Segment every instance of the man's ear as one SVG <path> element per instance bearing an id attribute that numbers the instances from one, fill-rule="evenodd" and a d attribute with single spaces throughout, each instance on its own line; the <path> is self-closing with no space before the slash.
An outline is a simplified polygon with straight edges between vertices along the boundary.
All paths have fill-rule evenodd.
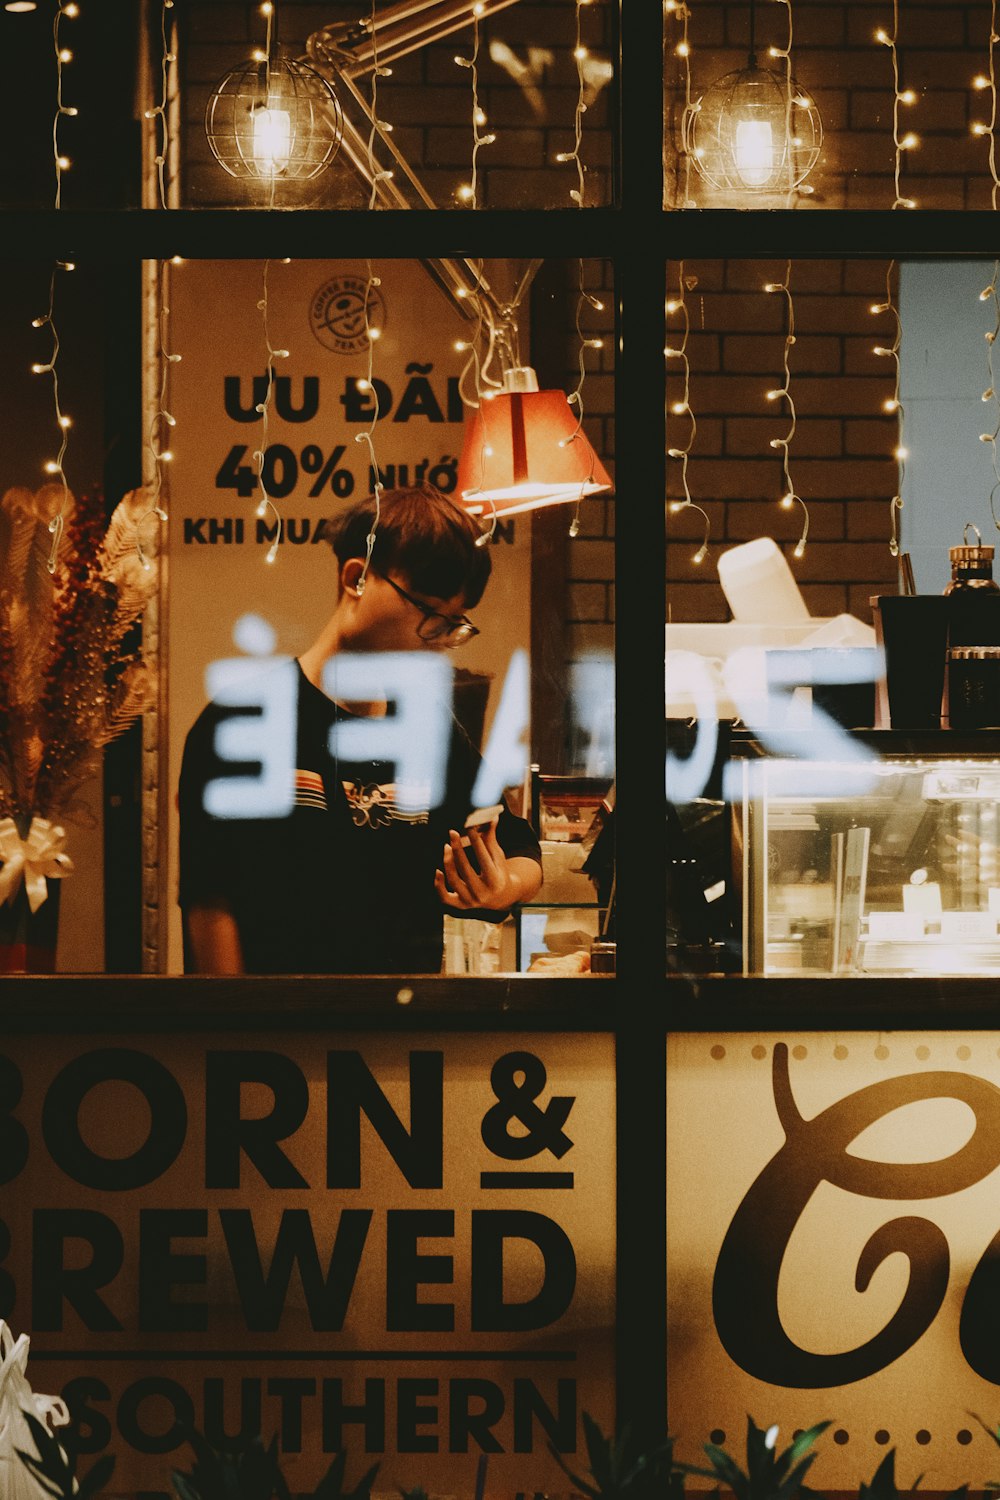
<path id="1" fill-rule="evenodd" d="M 340 578 L 342 589 L 353 594 L 357 594 L 359 582 L 364 572 L 364 561 L 360 558 L 353 558 L 346 560 L 341 569 Z"/>

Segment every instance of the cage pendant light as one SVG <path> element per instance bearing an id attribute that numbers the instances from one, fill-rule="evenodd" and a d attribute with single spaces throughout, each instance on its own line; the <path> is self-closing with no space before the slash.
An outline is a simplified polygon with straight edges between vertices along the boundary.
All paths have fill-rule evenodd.
<path id="1" fill-rule="evenodd" d="M 577 500 L 612 488 L 612 480 L 584 434 L 563 390 L 539 390 L 535 371 L 528 366 L 515 366 L 504 371 L 502 391 L 484 395 L 465 427 L 456 488 L 461 503 L 474 515 L 489 510 L 508 515 Z"/>
<path id="2" fill-rule="evenodd" d="M 341 144 L 344 114 L 333 86 L 310 64 L 280 57 L 272 27 L 273 5 L 265 11 L 269 19 L 267 47 L 225 75 L 214 88 L 206 105 L 205 130 L 212 152 L 223 169 L 233 177 L 270 183 L 316 177 L 331 163 Z"/>
<path id="3" fill-rule="evenodd" d="M 803 190 L 802 185 L 819 158 L 823 135 L 821 117 L 815 103 L 790 75 L 757 65 L 755 29 L 755 0 L 750 1 L 748 66 L 719 77 L 685 113 L 682 125 L 682 147 L 700 175 L 715 188 L 733 193 L 757 195 Z"/>

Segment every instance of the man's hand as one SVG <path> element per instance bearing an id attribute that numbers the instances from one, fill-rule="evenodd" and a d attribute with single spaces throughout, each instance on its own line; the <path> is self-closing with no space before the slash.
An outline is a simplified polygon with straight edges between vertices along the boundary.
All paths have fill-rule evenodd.
<path id="1" fill-rule="evenodd" d="M 442 867 L 435 872 L 435 888 L 443 906 L 455 912 L 480 910 L 505 913 L 515 903 L 529 899 L 540 888 L 541 871 L 537 861 L 524 857 L 507 858 L 496 839 L 496 819 L 489 824 L 485 835 L 475 828 L 469 830 L 469 846 L 475 858 L 475 866 L 464 848 L 458 831 L 450 830 L 448 843 L 444 845 Z"/>

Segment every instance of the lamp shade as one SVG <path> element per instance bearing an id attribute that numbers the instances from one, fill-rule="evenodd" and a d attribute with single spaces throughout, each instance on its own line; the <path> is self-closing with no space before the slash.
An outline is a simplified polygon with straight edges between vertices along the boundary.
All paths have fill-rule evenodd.
<path id="1" fill-rule="evenodd" d="M 497 513 L 510 514 L 562 503 L 573 503 L 585 496 L 612 489 L 611 479 L 583 432 L 563 390 L 524 389 L 484 396 L 474 414 L 466 422 L 457 480 L 457 495 L 466 509 L 477 515 L 495 506 Z"/>

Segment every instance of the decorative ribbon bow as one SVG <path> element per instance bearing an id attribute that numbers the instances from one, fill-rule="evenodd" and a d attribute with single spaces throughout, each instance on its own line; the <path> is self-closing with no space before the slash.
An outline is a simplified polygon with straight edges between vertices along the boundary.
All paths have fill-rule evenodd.
<path id="1" fill-rule="evenodd" d="M 66 836 L 64 829 L 45 818 L 34 815 L 26 839 L 21 839 L 13 818 L 8 816 L 0 821 L 0 905 L 13 900 L 23 878 L 31 912 L 35 913 L 48 897 L 46 878 L 60 878 L 73 873 L 74 865 L 69 856 L 63 852 Z"/>

